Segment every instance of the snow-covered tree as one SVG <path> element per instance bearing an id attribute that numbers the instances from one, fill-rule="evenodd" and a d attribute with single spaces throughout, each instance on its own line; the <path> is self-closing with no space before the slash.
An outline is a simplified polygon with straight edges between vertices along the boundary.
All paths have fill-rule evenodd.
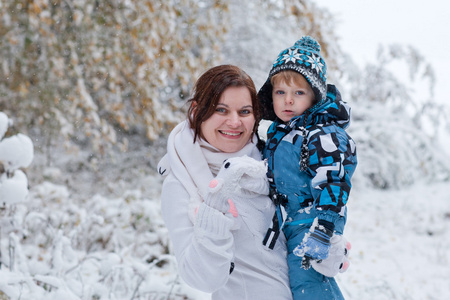
<path id="1" fill-rule="evenodd" d="M 117 143 L 126 148 L 126 140 L 118 140 L 116 132 L 144 132 L 151 141 L 178 121 L 177 114 L 182 104 L 179 100 L 186 97 L 193 79 L 209 66 L 215 64 L 221 56 L 215 45 L 220 42 L 227 22 L 222 22 L 222 12 L 227 10 L 226 4 L 219 1 L 173 0 L 164 1 L 154 0 L 128 1 L 123 0 L 105 1 L 88 0 L 62 1 L 41 0 L 37 1 L 5 0 L 0 3 L 0 108 L 16 119 L 17 126 L 26 127 L 41 136 L 49 146 L 60 142 L 59 136 L 79 143 L 92 143 L 95 150 L 104 153 L 109 145 Z"/>
<path id="2" fill-rule="evenodd" d="M 433 69 L 422 55 L 413 47 L 405 45 L 392 45 L 386 48 L 380 47 L 375 63 L 369 64 L 362 69 L 355 66 L 350 61 L 343 65 L 344 81 L 343 79 L 344 94 L 348 95 L 353 105 L 352 116 L 353 122 L 349 131 L 357 142 L 359 166 L 357 172 L 361 174 L 359 178 L 378 188 L 396 188 L 415 183 L 421 180 L 448 180 L 450 176 L 450 164 L 439 138 L 442 128 L 449 128 L 450 122 L 448 108 L 433 101 L 433 90 L 435 82 Z"/>

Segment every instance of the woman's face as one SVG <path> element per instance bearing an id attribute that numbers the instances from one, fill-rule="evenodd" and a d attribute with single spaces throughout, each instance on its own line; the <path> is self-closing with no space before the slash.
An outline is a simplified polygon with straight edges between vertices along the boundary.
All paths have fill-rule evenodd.
<path id="1" fill-rule="evenodd" d="M 255 121 L 250 93 L 246 87 L 228 87 L 222 94 L 212 116 L 201 124 L 201 132 L 208 143 L 220 150 L 227 153 L 232 153 L 241 150 L 247 143 L 251 137 Z"/>

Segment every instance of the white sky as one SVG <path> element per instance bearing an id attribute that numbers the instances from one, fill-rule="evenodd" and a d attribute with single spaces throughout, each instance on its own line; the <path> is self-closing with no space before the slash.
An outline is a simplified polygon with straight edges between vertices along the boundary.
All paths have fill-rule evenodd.
<path id="1" fill-rule="evenodd" d="M 359 63 L 370 61 L 374 61 L 376 52 L 379 44 L 385 46 L 395 43 L 414 46 L 434 68 L 437 79 L 437 85 L 435 91 L 435 98 L 440 102 L 450 103 L 445 95 L 445 87 L 449 82 L 450 77 L 447 73 L 450 68 L 450 2 L 442 0 L 429 0 L 425 1 L 411 0 L 314 0 L 319 6 L 328 8 L 335 17 L 337 24 L 337 32 L 341 39 L 341 45 L 344 51 L 348 53 Z"/>

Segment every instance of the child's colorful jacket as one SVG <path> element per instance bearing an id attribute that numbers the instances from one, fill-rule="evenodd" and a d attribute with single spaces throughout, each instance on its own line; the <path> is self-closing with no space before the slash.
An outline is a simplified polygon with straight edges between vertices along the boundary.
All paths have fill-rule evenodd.
<path id="1" fill-rule="evenodd" d="M 292 119 L 286 124 L 277 118 L 268 130 L 267 140 L 263 155 L 268 161 L 268 176 L 271 183 L 272 194 L 276 195 L 276 199 L 285 207 L 287 215 L 285 226 L 294 225 L 310 225 L 315 217 L 332 222 L 336 225 L 335 230 L 341 234 L 345 223 L 346 207 L 351 187 L 351 178 L 357 165 L 356 148 L 355 143 L 345 130 L 350 122 L 350 107 L 342 101 L 340 93 L 334 85 L 327 85 L 327 98 L 301 115 Z"/>

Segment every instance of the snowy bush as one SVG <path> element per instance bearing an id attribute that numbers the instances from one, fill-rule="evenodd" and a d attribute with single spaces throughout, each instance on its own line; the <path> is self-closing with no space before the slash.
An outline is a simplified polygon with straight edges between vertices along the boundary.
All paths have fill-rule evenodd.
<path id="1" fill-rule="evenodd" d="M 21 168 L 28 167 L 33 158 L 33 144 L 27 136 L 19 134 L 3 138 L 12 122 L 4 113 L 0 111 L 0 164 L 2 168 L 0 179 L 0 198 L 2 206 L 0 220 L 0 298 L 5 296 L 9 299 L 132 299 L 164 297 L 168 299 L 180 299 L 194 292 L 179 282 L 173 257 L 169 255 L 168 237 L 160 215 L 159 202 L 144 198 L 139 190 L 126 190 L 121 197 L 113 199 L 97 195 L 84 199 L 71 197 L 68 187 L 46 182 L 32 187 L 28 195 L 27 178 Z M 159 180 L 150 179 L 153 183 Z"/>
<path id="2" fill-rule="evenodd" d="M 380 48 L 376 64 L 369 64 L 361 71 L 357 68 L 350 69 L 350 65 L 346 66 L 347 81 L 343 93 L 350 96 L 349 100 L 352 105 L 352 123 L 348 131 L 357 143 L 358 158 L 357 179 L 368 183 L 376 188 L 396 188 L 413 184 L 421 180 L 431 181 L 440 180 L 448 180 L 450 176 L 450 163 L 446 157 L 446 152 L 438 138 L 441 128 L 449 128 L 450 122 L 448 108 L 437 104 L 432 101 L 433 94 L 434 78 L 432 67 L 427 64 L 425 60 L 414 48 L 397 45 L 393 45 L 387 49 Z M 403 78 L 397 74 L 400 69 L 404 72 Z"/>
<path id="3" fill-rule="evenodd" d="M 29 166 L 33 159 L 33 144 L 30 138 L 23 134 L 19 134 L 4 138 L 4 136 L 12 122 L 5 113 L 0 112 L 0 205 L 8 205 L 25 201 L 28 193 L 28 182 L 27 177 L 23 171 L 19 168 L 25 168 Z"/>
<path id="4" fill-rule="evenodd" d="M 174 258 L 168 254 L 168 236 L 160 215 L 159 202 L 144 198 L 139 191 L 134 190 L 125 191 L 123 195 L 113 200 L 97 195 L 83 201 L 73 199 L 66 187 L 45 182 L 30 189 L 30 200 L 25 204 L 18 204 L 12 213 L 9 225 L 2 224 L 1 252 L 9 255 L 2 255 L 2 267 L 0 271 L 0 290 L 12 299 L 161 299 L 182 299 L 194 292 L 179 282 Z"/>

